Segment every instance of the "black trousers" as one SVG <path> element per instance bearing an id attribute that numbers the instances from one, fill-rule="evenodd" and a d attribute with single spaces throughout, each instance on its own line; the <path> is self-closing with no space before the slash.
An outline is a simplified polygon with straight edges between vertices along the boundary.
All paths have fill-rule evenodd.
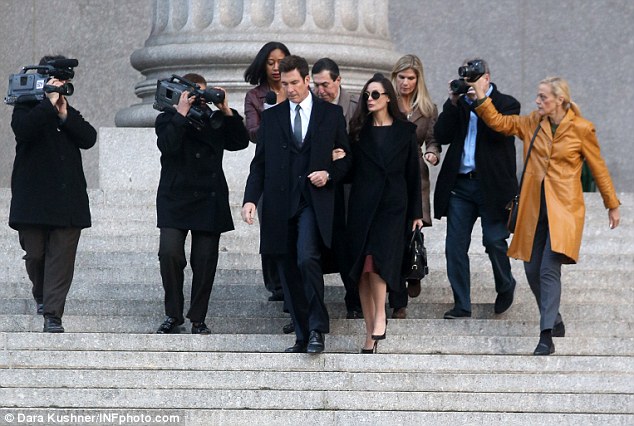
<path id="1" fill-rule="evenodd" d="M 81 232 L 81 228 L 24 227 L 18 231 L 20 244 L 26 253 L 24 258 L 27 273 L 32 283 L 32 293 L 36 302 L 45 304 L 43 313 L 45 317 L 62 318 L 67 295 L 70 289 L 74 273 L 74 266 L 78 244 Z"/>
<path id="2" fill-rule="evenodd" d="M 285 303 L 289 309 L 295 328 L 297 342 L 308 343 L 309 332 L 314 330 L 324 333 L 329 333 L 329 317 L 324 300 L 324 282 L 321 264 L 321 237 L 312 206 L 306 205 L 288 222 L 288 254 L 276 256 L 277 263 L 284 293 Z"/>
<path id="3" fill-rule="evenodd" d="M 192 236 L 190 262 L 193 275 L 192 282 L 190 308 L 186 316 L 193 322 L 204 322 L 207 313 L 209 300 L 213 285 L 217 266 L 220 234 L 197 231 L 191 231 Z M 184 246 L 188 230 L 169 228 L 160 228 L 160 234 L 159 259 L 160 269 L 165 296 L 165 314 L 183 321 L 184 299 L 183 291 L 184 277 L 184 269 L 187 264 Z"/>
<path id="4" fill-rule="evenodd" d="M 264 285 L 266 289 L 274 295 L 283 295 L 281 280 L 277 269 L 277 265 L 274 256 L 267 254 L 261 254 L 261 261 Z M 257 208 L 259 227 L 263 227 L 261 208 Z M 259 199 L 258 206 L 262 206 L 263 197 Z"/>

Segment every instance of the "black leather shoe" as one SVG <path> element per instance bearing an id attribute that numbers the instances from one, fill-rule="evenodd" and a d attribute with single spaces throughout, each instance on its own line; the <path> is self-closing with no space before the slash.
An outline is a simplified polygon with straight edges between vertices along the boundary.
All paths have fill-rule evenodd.
<path id="1" fill-rule="evenodd" d="M 443 317 L 445 319 L 471 318 L 471 312 L 466 311 L 454 307 L 450 310 L 446 312 L 445 313 Z"/>
<path id="2" fill-rule="evenodd" d="M 401 307 L 403 308 L 394 309 L 392 314 L 392 318 L 395 319 L 406 319 L 407 317 L 407 310 L 405 307 Z"/>
<path id="3" fill-rule="evenodd" d="M 362 319 L 363 317 L 363 313 L 361 309 L 355 309 L 351 310 L 348 310 L 346 315 L 346 319 Z"/>
<path id="4" fill-rule="evenodd" d="M 306 350 L 307 353 L 320 353 L 324 351 L 325 347 L 324 337 L 322 333 L 318 331 L 314 330 L 310 331 L 309 340 Z"/>
<path id="5" fill-rule="evenodd" d="M 204 322 L 193 322 L 192 325 L 191 330 L 191 334 L 200 334 L 207 335 L 211 334 L 211 330 L 208 328 Z"/>
<path id="6" fill-rule="evenodd" d="M 564 321 L 557 323 L 553 326 L 552 333 L 552 337 L 565 337 L 565 326 L 563 322 Z"/>
<path id="7" fill-rule="evenodd" d="M 552 330 L 548 329 L 544 330 L 540 333 L 540 339 L 538 344 L 534 351 L 533 355 L 549 355 L 555 352 L 555 347 L 552 338 Z"/>
<path id="8" fill-rule="evenodd" d="M 307 346 L 302 342 L 297 342 L 292 346 L 290 347 L 285 349 L 284 353 L 306 353 L 307 349 Z"/>
<path id="9" fill-rule="evenodd" d="M 419 280 L 407 280 L 407 291 L 410 298 L 415 298 L 419 296 L 421 292 L 421 281 Z"/>
<path id="10" fill-rule="evenodd" d="M 36 313 L 39 315 L 42 315 L 43 313 L 44 307 L 43 303 L 37 303 Z"/>
<path id="11" fill-rule="evenodd" d="M 294 324 L 291 320 L 291 322 L 287 324 L 282 327 L 282 330 L 284 334 L 290 334 L 295 332 L 295 329 Z"/>
<path id="12" fill-rule="evenodd" d="M 62 322 L 60 318 L 52 317 L 48 317 L 44 319 L 44 323 L 43 332 L 54 333 L 63 333 L 64 329 L 62 325 Z"/>
<path id="13" fill-rule="evenodd" d="M 505 292 L 498 293 L 494 305 L 494 310 L 495 314 L 501 314 L 508 310 L 512 304 L 514 299 L 515 284 L 514 282 L 511 288 Z"/>
<path id="14" fill-rule="evenodd" d="M 283 293 L 273 293 L 272 295 L 268 297 L 268 301 L 283 301 L 284 299 Z"/>
<path id="15" fill-rule="evenodd" d="M 551 341 L 551 344 L 545 343 L 540 341 L 535 349 L 533 354 L 539 356 L 549 355 L 555 352 L 555 348 L 553 343 Z"/>
<path id="16" fill-rule="evenodd" d="M 182 320 L 178 320 L 177 318 L 166 316 L 164 321 L 159 327 L 156 333 L 161 334 L 180 333 L 180 326 L 185 322 Z"/>

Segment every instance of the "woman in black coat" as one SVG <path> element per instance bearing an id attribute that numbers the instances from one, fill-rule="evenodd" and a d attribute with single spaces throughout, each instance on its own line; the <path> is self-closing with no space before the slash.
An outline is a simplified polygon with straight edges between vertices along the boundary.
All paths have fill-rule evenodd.
<path id="1" fill-rule="evenodd" d="M 378 340 L 385 339 L 387 324 L 385 305 L 387 289 L 394 291 L 405 288 L 401 272 L 406 235 L 414 228 L 423 226 L 418 147 L 415 134 L 416 126 L 408 121 L 399 110 L 396 94 L 389 80 L 380 74 L 375 74 L 365 85 L 355 114 L 350 125 L 350 132 L 353 161 L 351 188 L 348 219 L 348 236 L 353 264 L 350 275 L 358 284 L 366 328 L 366 339 L 361 353 L 375 353 Z"/>

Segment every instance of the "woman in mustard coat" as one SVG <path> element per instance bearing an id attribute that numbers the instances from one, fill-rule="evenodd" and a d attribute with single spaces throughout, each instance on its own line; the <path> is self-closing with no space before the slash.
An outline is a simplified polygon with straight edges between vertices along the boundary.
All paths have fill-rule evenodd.
<path id="1" fill-rule="evenodd" d="M 580 176 L 584 158 L 589 166 L 608 212 L 610 229 L 616 228 L 620 222 L 619 203 L 609 172 L 601 155 L 593 124 L 582 117 L 578 107 L 571 100 L 567 82 L 558 77 L 544 79 L 539 83 L 536 101 L 537 110 L 526 116 L 499 114 L 478 83 L 472 83 L 478 99 L 476 112 L 487 125 L 496 131 L 509 135 L 516 135 L 523 141 L 525 157 L 535 130 L 539 127 L 527 165 L 522 186 L 515 234 L 508 251 L 509 256 L 523 260 L 527 279 L 537 301 L 540 312 L 540 339 L 534 355 L 549 355 L 555 351 L 552 337 L 563 337 L 565 330 L 559 311 L 561 290 L 561 265 L 576 263 L 579 255 L 585 214 L 585 207 Z"/>

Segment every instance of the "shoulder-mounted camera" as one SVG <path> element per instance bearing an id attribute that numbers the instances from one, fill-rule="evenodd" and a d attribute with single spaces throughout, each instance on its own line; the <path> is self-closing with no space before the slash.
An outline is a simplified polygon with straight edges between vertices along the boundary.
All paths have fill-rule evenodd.
<path id="1" fill-rule="evenodd" d="M 210 125 L 214 128 L 218 128 L 222 124 L 223 114 L 201 106 L 201 102 L 208 103 L 223 103 L 226 94 L 221 90 L 210 88 L 204 90 L 198 85 L 184 78 L 174 74 L 171 78 L 158 80 L 153 107 L 159 111 L 175 111 L 181 95 L 185 91 L 190 92 L 190 97 L 195 97 L 195 100 L 190 109 L 186 117 L 190 124 L 199 130 L 205 126 L 205 118 L 209 120 Z"/>
<path id="2" fill-rule="evenodd" d="M 11 74 L 9 78 L 9 86 L 4 102 L 9 105 L 13 105 L 17 103 L 38 102 L 44 99 L 46 93 L 57 92 L 65 96 L 71 96 L 74 92 L 74 87 L 71 83 L 67 82 L 60 87 L 46 84 L 51 78 L 56 78 L 60 80 L 71 80 L 74 76 L 74 67 L 78 66 L 78 59 L 56 59 L 47 62 L 42 65 L 34 65 L 24 66 L 19 74 Z"/>

